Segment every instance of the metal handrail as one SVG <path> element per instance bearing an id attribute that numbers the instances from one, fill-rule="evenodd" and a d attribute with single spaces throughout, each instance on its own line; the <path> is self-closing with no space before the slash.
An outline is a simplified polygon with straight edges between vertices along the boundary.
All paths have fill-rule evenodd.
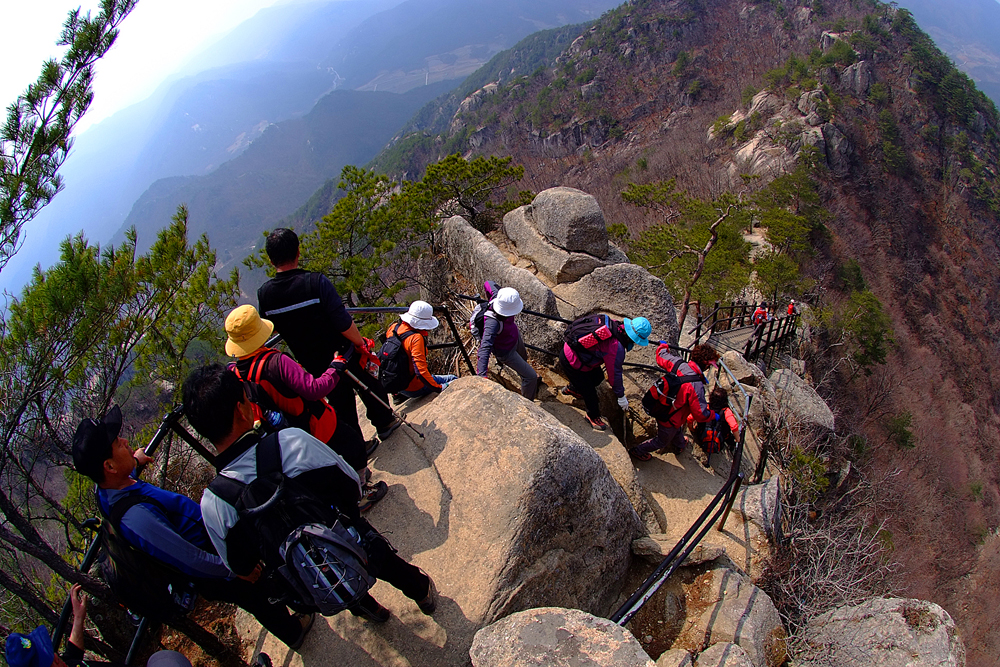
<path id="1" fill-rule="evenodd" d="M 684 561 L 697 546 L 715 523 L 719 520 L 718 531 L 722 532 L 745 476 L 741 470 L 750 406 L 752 398 L 745 390 L 722 360 L 719 360 L 720 372 L 724 369 L 729 376 L 734 386 L 738 388 L 744 399 L 739 440 L 734 454 L 729 476 L 723 486 L 705 509 L 654 571 L 632 595 L 609 619 L 621 626 L 626 625 L 672 574 L 682 565 Z"/>

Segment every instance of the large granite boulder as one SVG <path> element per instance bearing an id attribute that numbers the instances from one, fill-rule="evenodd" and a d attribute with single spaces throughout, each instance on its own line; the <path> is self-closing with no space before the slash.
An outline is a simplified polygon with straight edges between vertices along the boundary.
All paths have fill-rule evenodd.
<path id="1" fill-rule="evenodd" d="M 952 618 L 942 607 L 928 601 L 912 599 L 889 598 L 872 600 L 860 605 L 843 607 L 819 616 L 809 623 L 803 637 L 808 648 L 799 654 L 796 664 L 802 667 L 852 667 L 856 665 L 877 665 L 884 667 L 963 667 L 965 663 L 965 649 Z"/>
<path id="2" fill-rule="evenodd" d="M 679 649 L 673 649 L 663 652 L 656 661 L 656 667 L 694 667 L 694 663 L 691 654 L 686 651 Z"/>
<path id="3" fill-rule="evenodd" d="M 765 384 L 766 377 L 764 373 L 759 367 L 745 359 L 742 354 L 736 351 L 731 350 L 723 353 L 721 359 L 725 366 L 740 384 L 744 386 L 760 387 Z M 720 376 L 720 384 L 729 391 L 734 385 L 728 373 L 722 372 Z"/>
<path id="4" fill-rule="evenodd" d="M 810 384 L 787 369 L 780 369 L 771 374 L 770 380 L 780 405 L 788 411 L 789 419 L 793 425 L 808 427 L 816 427 L 828 431 L 833 431 L 835 426 L 835 418 L 833 412 L 826 403 L 817 393 Z"/>
<path id="5" fill-rule="evenodd" d="M 453 216 L 442 224 L 442 244 L 447 250 L 448 257 L 456 271 L 479 286 L 486 280 L 492 280 L 503 286 L 512 287 L 518 290 L 527 309 L 553 316 L 559 316 L 555 297 L 550 289 L 528 270 L 512 266 L 504 254 L 480 232 L 473 228 L 462 216 Z M 554 351 L 561 345 L 564 325 L 556 322 L 536 317 L 519 316 L 517 322 L 526 343 Z"/>
<path id="6" fill-rule="evenodd" d="M 507 617 L 477 632 L 469 654 L 475 667 L 526 667 L 536 665 L 551 667 L 654 667 L 654 663 L 631 634 L 613 622 L 575 609 L 551 608 L 540 608 L 523 611 Z"/>
<path id="7" fill-rule="evenodd" d="M 607 257 L 609 248 L 606 224 L 603 213 L 594 197 L 582 191 L 567 187 L 557 187 L 542 191 L 534 199 L 531 206 L 535 227 L 541 235 L 556 246 L 570 252 L 586 253 L 595 257 L 603 259 Z"/>
<path id="8" fill-rule="evenodd" d="M 576 281 L 596 268 L 623 260 L 620 252 L 613 255 L 606 248 L 604 258 L 595 256 L 584 252 L 572 252 L 555 245 L 538 231 L 537 216 L 542 212 L 530 205 L 520 207 L 508 213 L 503 220 L 503 232 L 514 243 L 518 255 L 531 260 L 538 272 L 553 284 Z M 582 220 L 580 224 L 585 225 L 588 220 Z"/>

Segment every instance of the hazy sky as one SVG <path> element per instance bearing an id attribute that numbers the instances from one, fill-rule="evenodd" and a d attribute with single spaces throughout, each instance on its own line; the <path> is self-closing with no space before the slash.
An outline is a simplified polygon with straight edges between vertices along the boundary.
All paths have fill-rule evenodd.
<path id="1" fill-rule="evenodd" d="M 176 70 L 190 57 L 263 8 L 286 0 L 139 0 L 134 10 L 123 22 L 119 37 L 111 51 L 97 65 L 94 102 L 78 127 L 77 133 L 124 107 L 148 97 L 161 81 Z M 38 76 L 43 60 L 61 56 L 64 48 L 55 45 L 68 12 L 77 7 L 97 13 L 99 0 L 0 0 L 0 20 L 5 26 L 3 38 L 0 42 L 0 106 L 5 117 L 7 107 Z"/>

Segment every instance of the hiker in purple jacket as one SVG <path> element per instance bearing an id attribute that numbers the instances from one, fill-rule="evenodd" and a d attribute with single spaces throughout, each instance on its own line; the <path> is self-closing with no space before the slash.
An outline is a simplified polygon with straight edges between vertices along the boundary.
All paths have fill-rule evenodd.
<path id="1" fill-rule="evenodd" d="M 500 364 L 508 366 L 521 377 L 521 394 L 529 400 L 534 400 L 539 386 L 539 376 L 532 366 L 526 361 L 527 353 L 514 317 L 525 307 L 516 289 L 508 287 L 502 288 L 493 296 L 494 283 L 486 282 L 487 295 L 491 297 L 490 304 L 483 318 L 483 331 L 478 353 L 477 366 L 477 375 L 487 377 L 489 359 L 491 352 Z"/>

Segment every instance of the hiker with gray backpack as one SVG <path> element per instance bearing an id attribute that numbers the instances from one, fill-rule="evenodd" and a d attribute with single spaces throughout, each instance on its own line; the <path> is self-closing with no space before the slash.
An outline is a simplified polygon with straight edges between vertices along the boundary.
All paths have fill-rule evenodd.
<path id="1" fill-rule="evenodd" d="M 677 455 L 685 450 L 685 439 L 683 431 L 689 417 L 696 423 L 718 420 L 719 414 L 710 408 L 706 396 L 708 382 L 702 370 L 716 365 L 720 354 L 708 344 L 699 344 L 692 349 L 690 361 L 686 362 L 671 351 L 669 344 L 661 342 L 656 351 L 656 364 L 666 372 L 644 395 L 642 403 L 644 410 L 657 421 L 658 427 L 657 435 L 630 449 L 628 454 L 640 461 L 652 460 L 652 452 L 663 449 L 670 449 Z"/>
<path id="2" fill-rule="evenodd" d="M 417 300 L 412 303 L 407 312 L 400 315 L 400 321 L 390 325 L 386 332 L 386 341 L 379 351 L 379 380 L 388 393 L 393 394 L 394 401 L 398 403 L 408 398 L 417 398 L 441 391 L 452 381 L 458 378 L 454 375 L 434 375 L 429 372 L 427 361 L 427 334 L 439 326 L 439 321 L 433 314 L 433 307 L 427 302 Z"/>
<path id="3" fill-rule="evenodd" d="M 192 370 L 182 389 L 184 414 L 198 433 L 212 442 L 218 453 L 215 463 L 218 474 L 202 495 L 201 506 L 207 531 L 222 560 L 237 574 L 248 575 L 261 566 L 261 577 L 276 596 L 295 610 L 332 615 L 345 610 L 374 622 L 387 622 L 392 614 L 367 592 L 379 578 L 396 587 L 428 615 L 436 609 L 436 589 L 428 574 L 399 557 L 392 545 L 361 516 L 358 507 L 362 484 L 356 472 L 341 456 L 304 431 L 293 427 L 263 436 L 253 430 L 253 410 L 242 383 L 231 370 L 217 363 Z"/>
<path id="4" fill-rule="evenodd" d="M 484 288 L 488 299 L 474 308 L 470 323 L 470 328 L 473 336 L 479 343 L 476 372 L 479 377 L 487 377 L 490 354 L 496 357 L 498 363 L 509 367 L 521 377 L 521 395 L 530 400 L 534 400 L 538 391 L 540 378 L 538 374 L 527 361 L 527 352 L 514 317 L 523 310 L 524 304 L 517 290 L 509 287 L 497 289 L 496 283 L 485 281 Z"/>
<path id="5" fill-rule="evenodd" d="M 583 399 L 585 403 L 587 420 L 595 430 L 604 431 L 608 427 L 601 415 L 597 390 L 604 377 L 603 365 L 606 369 L 607 379 L 617 397 L 618 404 L 624 411 L 628 406 L 623 381 L 623 365 L 626 352 L 632 349 L 634 345 L 647 346 L 652 327 L 645 317 L 617 321 L 602 313 L 578 318 L 569 325 L 564 335 L 564 344 L 559 357 L 560 363 L 569 383 L 563 390 L 563 394 Z"/>

